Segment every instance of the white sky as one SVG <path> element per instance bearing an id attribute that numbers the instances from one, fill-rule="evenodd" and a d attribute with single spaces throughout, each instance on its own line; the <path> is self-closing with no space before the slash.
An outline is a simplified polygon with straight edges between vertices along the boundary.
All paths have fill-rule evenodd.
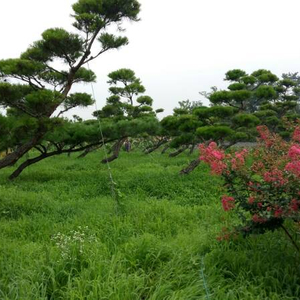
<path id="1" fill-rule="evenodd" d="M 140 22 L 126 25 L 127 30 L 124 34 L 129 38 L 130 44 L 120 49 L 104 54 L 91 64 L 91 68 L 97 75 L 97 82 L 94 86 L 98 109 L 103 106 L 108 95 L 107 74 L 120 68 L 129 68 L 134 70 L 146 88 L 146 93 L 154 99 L 154 108 L 165 108 L 164 115 L 170 114 L 179 101 L 189 99 L 193 101 L 201 99 L 199 91 L 209 91 L 210 86 L 227 87 L 223 80 L 225 72 L 234 68 L 240 68 L 250 73 L 256 69 L 265 68 L 279 75 L 285 72 L 300 72 L 300 53 L 299 22 L 300 0 L 166 0 L 140 0 L 142 7 Z M 0 28 L 1 36 L 0 59 L 17 57 L 34 41 L 40 39 L 40 35 L 46 28 L 61 27 L 75 31 L 71 25 L 71 5 L 76 0 L 0 0 L 1 6 Z M 93 107 L 82 110 L 72 110 L 69 115 L 77 114 L 85 118 L 90 118 Z M 84 91 L 91 92 L 90 86 L 85 86 Z"/>

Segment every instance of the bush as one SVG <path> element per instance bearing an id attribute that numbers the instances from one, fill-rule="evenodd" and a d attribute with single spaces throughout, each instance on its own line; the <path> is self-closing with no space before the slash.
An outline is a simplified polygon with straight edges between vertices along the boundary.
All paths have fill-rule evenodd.
<path id="1" fill-rule="evenodd" d="M 300 194 L 299 190 L 300 178 L 300 127 L 296 127 L 290 141 L 285 141 L 278 135 L 270 133 L 266 126 L 258 126 L 257 129 L 259 134 L 258 145 L 251 153 L 245 149 L 240 150 L 235 152 L 227 153 L 217 147 L 217 144 L 213 142 L 207 146 L 203 144 L 200 145 L 200 159 L 209 164 L 211 168 L 211 173 L 223 176 L 226 193 L 221 200 L 224 211 L 232 210 L 237 213 L 242 221 L 240 226 L 235 228 L 245 235 L 252 233 L 263 233 L 268 230 L 273 231 L 281 226 L 292 240 L 292 238 L 284 226 L 284 221 L 291 220 L 294 222 L 299 222 Z"/>

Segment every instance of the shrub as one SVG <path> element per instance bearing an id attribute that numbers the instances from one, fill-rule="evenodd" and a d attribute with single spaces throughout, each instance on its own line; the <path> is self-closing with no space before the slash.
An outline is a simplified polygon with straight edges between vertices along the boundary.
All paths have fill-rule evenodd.
<path id="1" fill-rule="evenodd" d="M 279 227 L 283 228 L 286 233 L 292 239 L 291 235 L 283 225 L 285 220 L 291 220 L 294 222 L 299 222 L 300 194 L 299 188 L 300 180 L 300 126 L 296 127 L 291 139 L 288 141 L 284 140 L 278 135 L 271 133 L 266 126 L 258 126 L 257 129 L 259 134 L 258 145 L 255 149 L 250 152 L 244 149 L 227 153 L 217 147 L 217 143 L 211 142 L 207 147 L 204 143 L 200 145 L 200 159 L 210 165 L 212 173 L 221 176 L 224 180 L 224 186 L 226 193 L 221 200 L 224 211 L 234 210 L 242 220 L 241 225 L 236 228 L 245 235 L 252 233 L 263 233 L 268 230 L 273 231 Z M 298 248 L 293 240 L 294 245 Z"/>

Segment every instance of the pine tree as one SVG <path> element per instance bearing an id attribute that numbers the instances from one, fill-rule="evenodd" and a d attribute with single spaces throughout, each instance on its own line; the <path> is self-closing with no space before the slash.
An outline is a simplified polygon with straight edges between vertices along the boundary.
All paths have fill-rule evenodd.
<path id="1" fill-rule="evenodd" d="M 120 48 L 128 43 L 128 38 L 107 33 L 108 29 L 114 25 L 121 27 L 124 20 L 138 21 L 138 14 L 140 10 L 140 4 L 135 0 L 79 0 L 72 6 L 74 12 L 73 16 L 75 20 L 73 24 L 79 33 L 72 33 L 60 28 L 52 28 L 43 32 L 42 39 L 33 43 L 19 58 L 0 60 L 0 106 L 6 108 L 15 110 L 14 114 L 19 116 L 18 122 L 23 120 L 24 124 L 30 124 L 30 131 L 24 133 L 21 139 L 15 138 L 14 151 L 0 161 L 0 169 L 14 164 L 26 153 L 38 144 L 50 130 L 57 126 L 57 116 L 61 116 L 65 112 L 75 107 L 90 105 L 93 101 L 90 95 L 82 93 L 70 93 L 75 83 L 95 81 L 96 77 L 92 71 L 85 67 L 88 63 L 109 50 Z M 64 69 L 57 69 L 57 61 L 64 64 Z"/>

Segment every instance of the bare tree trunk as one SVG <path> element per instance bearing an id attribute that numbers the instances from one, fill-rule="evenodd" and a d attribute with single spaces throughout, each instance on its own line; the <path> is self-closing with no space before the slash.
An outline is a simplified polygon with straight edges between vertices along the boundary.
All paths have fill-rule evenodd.
<path id="1" fill-rule="evenodd" d="M 194 160 L 185 168 L 180 171 L 180 174 L 185 175 L 189 174 L 191 172 L 196 168 L 198 167 L 200 163 L 200 159 L 195 159 L 197 160 Z"/>
<path id="2" fill-rule="evenodd" d="M 31 140 L 22 145 L 17 148 L 14 152 L 10 153 L 2 159 L 0 161 L 0 169 L 13 165 L 25 154 L 37 144 L 39 140 L 43 137 L 44 133 L 45 132 L 41 132 L 37 134 L 31 139 Z"/>
<path id="3" fill-rule="evenodd" d="M 98 146 L 95 146 L 84 149 L 86 150 L 82 152 L 77 158 L 82 158 L 86 157 L 89 153 L 94 151 L 100 148 L 101 148 L 102 145 Z"/>
<path id="4" fill-rule="evenodd" d="M 163 154 L 168 150 L 170 146 L 168 145 L 166 146 L 165 146 L 161 152 L 161 154 Z"/>
<path id="5" fill-rule="evenodd" d="M 83 158 L 93 150 L 89 148 L 88 148 L 80 154 L 77 158 Z"/>
<path id="6" fill-rule="evenodd" d="M 170 153 L 169 156 L 170 157 L 176 157 L 177 156 L 183 152 L 187 149 L 186 145 L 185 147 L 183 147 L 174 152 Z"/>
<path id="7" fill-rule="evenodd" d="M 101 162 L 103 163 L 107 163 L 112 161 L 118 158 L 119 154 L 120 151 L 122 146 L 126 140 L 126 138 L 127 137 L 119 139 L 113 146 L 112 149 L 113 150 L 113 154 L 109 157 L 108 158 L 104 158 Z"/>
<path id="8" fill-rule="evenodd" d="M 64 149 L 66 150 L 59 149 L 55 151 L 47 153 L 43 153 L 35 158 L 29 159 L 22 163 L 9 177 L 10 180 L 14 179 L 20 175 L 23 170 L 29 166 L 38 162 L 44 159 L 52 156 L 61 154 L 65 153 L 69 153 L 78 152 L 85 150 L 86 148 L 95 146 L 98 144 L 92 144 L 94 145 L 89 145 L 81 147 L 77 149 Z"/>
<path id="9" fill-rule="evenodd" d="M 19 176 L 23 170 L 29 166 L 38 162 L 44 159 L 61 153 L 61 151 L 56 151 L 49 153 L 50 154 L 44 153 L 39 156 L 32 159 L 29 159 L 22 163 L 9 177 L 10 180 L 12 180 Z"/>
<path id="10" fill-rule="evenodd" d="M 168 142 L 168 140 L 164 138 L 164 139 L 161 140 L 155 145 L 151 148 L 146 149 L 145 152 L 146 154 L 150 154 L 151 153 L 157 149 L 164 144 Z"/>
<path id="11" fill-rule="evenodd" d="M 192 144 L 189 152 L 190 155 L 193 154 L 194 151 L 196 147 L 196 144 Z"/>

